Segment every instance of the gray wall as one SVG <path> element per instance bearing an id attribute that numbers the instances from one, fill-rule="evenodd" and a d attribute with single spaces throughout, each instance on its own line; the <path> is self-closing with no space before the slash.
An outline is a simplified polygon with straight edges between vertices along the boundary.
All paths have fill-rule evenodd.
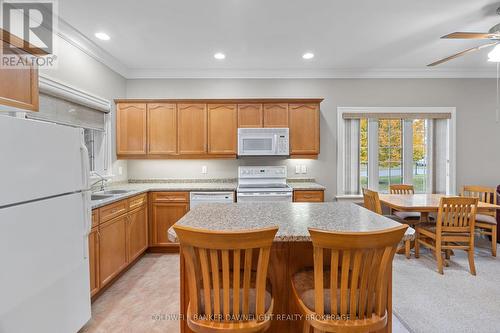
<path id="1" fill-rule="evenodd" d="M 44 75 L 94 95 L 110 100 L 112 104 L 112 128 L 115 129 L 115 112 L 113 99 L 125 96 L 126 88 L 126 79 L 123 77 L 63 39 L 59 38 L 57 51 L 58 61 L 56 69 L 41 69 L 39 74 Z M 123 180 L 127 179 L 127 161 L 117 161 L 115 151 L 115 134 L 112 135 L 113 145 L 112 143 L 113 150 L 112 154 L 113 158 L 113 174 L 116 175 L 115 181 Z M 120 166 L 122 169 L 122 175 L 117 174 Z"/>
<path id="2" fill-rule="evenodd" d="M 248 97 L 321 97 L 325 99 L 321 106 L 321 153 L 318 160 L 277 160 L 271 161 L 259 159 L 246 160 L 208 161 L 190 160 L 178 161 L 128 161 L 128 176 L 133 179 L 150 178 L 201 178 L 201 165 L 208 165 L 208 173 L 206 177 L 236 177 L 236 169 L 238 165 L 251 164 L 285 164 L 289 166 L 289 176 L 301 178 L 310 176 L 327 187 L 327 199 L 331 201 L 336 191 L 336 107 L 341 106 L 444 106 L 457 108 L 457 185 L 470 184 L 496 185 L 500 183 L 500 124 L 495 121 L 495 81 L 490 79 L 161 79 L 155 80 L 127 80 L 126 94 L 127 98 L 225 98 Z M 305 164 L 309 167 L 306 175 L 295 175 L 295 164 Z"/>

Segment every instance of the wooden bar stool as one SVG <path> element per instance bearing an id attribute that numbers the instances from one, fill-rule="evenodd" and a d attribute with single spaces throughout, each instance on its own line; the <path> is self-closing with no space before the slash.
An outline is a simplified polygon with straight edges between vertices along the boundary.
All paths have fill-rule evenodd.
<path id="1" fill-rule="evenodd" d="M 496 257 L 497 247 L 497 222 L 496 218 L 497 212 L 494 210 L 490 212 L 485 212 L 480 214 L 476 214 L 476 222 L 475 226 L 481 234 L 488 235 L 491 237 L 491 248 L 492 256 Z M 479 186 L 464 186 L 461 193 L 462 196 L 471 197 L 477 197 L 479 201 L 492 204 L 497 204 L 497 192 L 495 188 Z"/>
<path id="2" fill-rule="evenodd" d="M 461 249 L 467 251 L 471 275 L 476 275 L 474 260 L 474 236 L 475 220 L 478 198 L 456 197 L 442 197 L 440 203 L 436 224 L 424 223 L 416 226 L 417 238 L 415 244 L 415 257 L 419 258 L 419 246 L 422 245 L 429 248 L 435 252 L 435 256 L 437 260 L 438 272 L 443 275 L 443 262 L 442 251 L 444 251 L 448 260 L 452 249 Z"/>
<path id="3" fill-rule="evenodd" d="M 363 188 L 364 207 L 380 215 L 383 215 L 382 209 L 379 197 L 378 192 Z M 411 256 L 411 242 L 414 237 L 405 237 L 401 242 L 399 246 L 402 250 L 404 248 L 405 255 L 408 260 Z M 394 215 L 384 215 L 384 216 L 403 224 L 408 224 L 406 221 Z"/>
<path id="4" fill-rule="evenodd" d="M 391 229 L 381 231 L 353 233 L 349 232 L 332 232 L 315 229 L 309 229 L 313 245 L 314 269 L 301 271 L 292 276 L 292 285 L 294 298 L 306 319 L 304 323 L 304 332 L 310 333 L 311 327 L 322 332 L 373 332 L 385 328 L 388 324 L 388 314 L 392 313 L 391 302 L 392 261 L 398 245 L 406 231 L 408 225 L 402 225 Z"/>
<path id="5" fill-rule="evenodd" d="M 232 232 L 217 232 L 174 225 L 174 229 L 179 239 L 182 253 L 185 259 L 186 271 L 188 278 L 189 302 L 187 313 L 187 323 L 190 329 L 197 333 L 210 333 L 214 332 L 237 333 L 265 332 L 271 324 L 271 316 L 273 308 L 273 299 L 266 287 L 268 266 L 271 246 L 278 228 L 274 227 L 252 231 Z M 257 261 L 255 266 L 252 262 L 255 257 Z"/>

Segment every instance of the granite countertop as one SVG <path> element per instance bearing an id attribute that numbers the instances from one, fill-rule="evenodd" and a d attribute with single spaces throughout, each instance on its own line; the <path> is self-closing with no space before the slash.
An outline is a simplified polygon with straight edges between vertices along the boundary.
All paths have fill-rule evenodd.
<path id="1" fill-rule="evenodd" d="M 106 190 L 127 190 L 129 192 L 104 199 L 91 201 L 91 205 L 92 209 L 98 208 L 120 200 L 151 191 L 236 191 L 238 183 L 236 179 L 220 180 L 222 179 L 214 179 L 212 180 L 188 180 L 176 182 L 174 181 L 151 180 L 142 182 L 137 180 L 127 183 L 119 183 L 106 187 Z M 295 190 L 324 190 L 325 187 L 312 181 L 297 181 L 291 180 L 288 184 Z"/>
<path id="2" fill-rule="evenodd" d="M 327 188 L 326 187 L 315 182 L 304 182 L 288 181 L 288 185 L 294 190 L 324 190 Z"/>
<path id="3" fill-rule="evenodd" d="M 130 183 L 118 184 L 107 187 L 106 190 L 127 190 L 129 192 L 101 200 L 95 200 L 91 201 L 92 209 L 98 208 L 123 199 L 151 191 L 235 191 L 237 187 L 237 183 L 233 182 L 190 182 L 192 183 L 182 182 L 177 183 L 171 182 L 163 182 L 161 183 Z"/>
<path id="4" fill-rule="evenodd" d="M 218 231 L 230 231 L 258 229 L 273 226 L 278 226 L 279 230 L 274 241 L 310 241 L 308 227 L 334 231 L 344 231 L 357 232 L 383 230 L 401 225 L 400 223 L 372 212 L 358 205 L 350 203 L 287 203 L 283 202 L 261 203 L 253 203 L 215 204 L 204 204 L 196 206 L 175 224 Z M 176 241 L 175 231 L 170 227 L 168 236 L 171 241 Z M 414 229 L 408 228 L 405 238 L 414 239 Z"/>

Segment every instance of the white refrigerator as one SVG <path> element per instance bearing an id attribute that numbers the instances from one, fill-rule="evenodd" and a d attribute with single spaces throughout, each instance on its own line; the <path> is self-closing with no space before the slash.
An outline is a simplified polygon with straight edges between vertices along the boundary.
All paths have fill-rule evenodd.
<path id="1" fill-rule="evenodd" d="M 89 164 L 88 153 L 83 140 L 83 130 L 66 126 L 0 115 L 0 333 L 35 332 L 41 333 L 76 332 L 90 319 L 90 295 L 88 251 L 88 236 L 91 225 L 91 214 L 89 184 Z"/>

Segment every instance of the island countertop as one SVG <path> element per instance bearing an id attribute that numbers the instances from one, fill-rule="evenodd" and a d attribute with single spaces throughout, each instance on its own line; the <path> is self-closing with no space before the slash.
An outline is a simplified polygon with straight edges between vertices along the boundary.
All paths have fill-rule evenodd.
<path id="1" fill-rule="evenodd" d="M 275 202 L 259 203 L 214 204 L 205 204 L 196 206 L 175 224 L 217 231 L 230 231 L 249 230 L 275 226 L 279 226 L 275 241 L 310 241 L 308 227 L 331 231 L 362 232 L 388 229 L 401 225 L 398 222 L 372 212 L 358 205 L 350 203 L 339 203 L 335 202 L 325 203 L 295 203 Z M 176 241 L 176 235 L 174 230 L 170 227 L 168 236 L 171 241 Z M 405 238 L 413 238 L 414 232 L 410 227 L 406 233 Z"/>

